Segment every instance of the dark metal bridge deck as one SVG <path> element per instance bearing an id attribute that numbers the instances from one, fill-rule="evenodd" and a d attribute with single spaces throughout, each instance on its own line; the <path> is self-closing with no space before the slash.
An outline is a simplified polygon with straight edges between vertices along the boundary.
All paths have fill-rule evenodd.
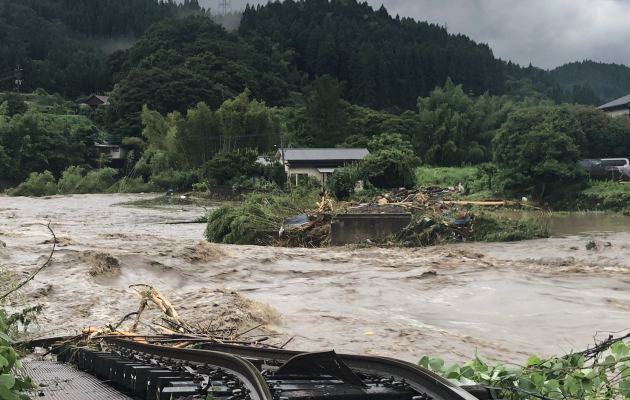
<path id="1" fill-rule="evenodd" d="M 28 393 L 32 399 L 41 397 L 50 400 L 131 400 L 131 398 L 110 387 L 96 378 L 86 373 L 59 362 L 33 361 L 23 361 L 24 368 L 21 372 L 25 375 L 31 377 L 36 384 L 42 384 L 47 386 L 36 389 Z"/>

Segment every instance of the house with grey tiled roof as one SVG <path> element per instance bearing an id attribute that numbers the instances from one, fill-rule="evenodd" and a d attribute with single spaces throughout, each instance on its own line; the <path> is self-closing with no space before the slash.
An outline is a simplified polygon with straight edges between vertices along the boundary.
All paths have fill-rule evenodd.
<path id="1" fill-rule="evenodd" d="M 598 107 L 600 109 L 608 113 L 612 116 L 623 116 L 630 117 L 630 94 L 610 102 Z"/>
<path id="2" fill-rule="evenodd" d="M 284 159 L 286 173 L 289 177 L 294 176 L 296 180 L 303 177 L 310 176 L 319 180 L 324 184 L 329 176 L 335 169 L 343 166 L 363 159 L 370 152 L 364 148 L 288 148 L 284 150 L 284 158 L 280 149 L 275 156 L 279 160 Z"/>

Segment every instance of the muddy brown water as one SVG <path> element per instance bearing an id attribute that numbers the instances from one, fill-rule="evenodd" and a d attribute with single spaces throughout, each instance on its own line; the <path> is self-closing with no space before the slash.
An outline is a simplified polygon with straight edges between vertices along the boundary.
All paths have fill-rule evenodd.
<path id="1" fill-rule="evenodd" d="M 563 237 L 567 236 L 580 235 L 591 232 L 626 232 L 630 231 L 630 216 L 625 216 L 620 214 L 608 213 L 599 213 L 578 212 L 574 213 L 555 213 L 545 217 L 548 221 L 549 225 L 549 232 L 552 237 Z M 535 216 L 539 216 L 541 213 L 525 212 L 500 212 L 496 214 L 518 219 Z"/>
<path id="2" fill-rule="evenodd" d="M 221 245 L 219 252 L 199 244 L 205 224 L 169 225 L 165 222 L 189 221 L 203 214 L 203 208 L 180 211 L 123 206 L 119 203 L 151 201 L 156 195 L 60 195 L 47 198 L 0 198 L 0 245 L 0 264 L 13 271 L 16 279 L 25 277 L 45 261 L 50 251 L 48 221 L 61 241 L 52 264 L 24 289 L 29 302 L 45 305 L 46 309 L 33 333 L 42 336 L 74 332 L 85 326 L 101 326 L 137 309 L 138 300 L 128 285 L 140 283 L 153 285 L 164 293 L 186 320 L 203 320 L 214 316 L 218 308 L 217 289 L 232 290 L 259 302 L 249 311 L 268 323 L 273 343 L 282 343 L 295 336 L 286 348 L 316 351 L 327 349 L 361 354 L 384 355 L 416 362 L 423 354 L 461 362 L 471 358 L 475 349 L 482 355 L 522 363 L 531 354 L 552 355 L 589 346 L 596 331 L 619 331 L 630 327 L 630 282 L 628 278 L 629 232 L 594 232 L 519 243 L 464 244 L 418 249 L 345 247 L 321 249 L 295 249 Z M 89 256 L 100 252 L 109 255 L 98 260 L 119 260 L 103 275 L 90 275 L 96 261 Z M 267 317 L 271 311 L 260 304 L 267 304 L 282 314 L 282 320 Z M 585 244 L 593 240 L 598 247 L 587 252 Z M 148 310 L 147 319 L 158 316 L 156 310 Z"/>

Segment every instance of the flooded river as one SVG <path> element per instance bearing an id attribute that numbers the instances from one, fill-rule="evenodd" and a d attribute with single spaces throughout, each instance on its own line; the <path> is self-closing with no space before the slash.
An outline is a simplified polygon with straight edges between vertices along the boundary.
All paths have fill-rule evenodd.
<path id="1" fill-rule="evenodd" d="M 138 300 L 127 286 L 138 283 L 152 284 L 164 293 L 186 320 L 216 319 L 225 294 L 254 300 L 244 312 L 264 324 L 278 345 L 293 337 L 287 348 L 311 350 L 335 349 L 340 352 L 391 356 L 415 362 L 425 354 L 453 361 L 466 361 L 477 348 L 480 354 L 521 363 L 531 354 L 552 355 L 588 346 L 596 332 L 618 331 L 630 328 L 627 319 L 630 309 L 630 282 L 629 275 L 630 237 L 622 219 L 600 225 L 592 219 L 583 225 L 614 232 L 565 231 L 550 239 L 517 243 L 467 244 L 417 249 L 344 247 L 323 249 L 294 249 L 247 246 L 211 246 L 200 243 L 205 224 L 166 224 L 192 220 L 204 214 L 204 205 L 184 204 L 143 208 L 121 204 L 137 200 L 152 202 L 156 195 L 77 195 L 35 199 L 0 197 L 0 241 L 0 260 L 19 280 L 44 263 L 50 251 L 48 221 L 60 240 L 53 262 L 25 288 L 30 303 L 44 304 L 47 310 L 39 319 L 38 335 L 69 333 L 89 325 L 101 326 L 137 309 Z M 101 254 L 109 254 L 119 261 L 119 267 L 109 268 Z M 586 251 L 586 244 L 593 241 L 596 247 Z"/>

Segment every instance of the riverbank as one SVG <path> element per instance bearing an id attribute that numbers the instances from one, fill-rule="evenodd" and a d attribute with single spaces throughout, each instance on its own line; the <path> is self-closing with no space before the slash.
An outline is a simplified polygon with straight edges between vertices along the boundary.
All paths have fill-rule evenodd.
<path id="1" fill-rule="evenodd" d="M 161 210 L 122 206 L 117 204 L 150 199 L 156 195 L 78 195 L 43 198 L 0 198 L 0 238 L 7 246 L 0 246 L 0 261 L 20 279 L 44 262 L 50 251 L 48 221 L 61 239 L 51 265 L 24 289 L 30 304 L 43 304 L 47 310 L 39 317 L 38 335 L 70 334 L 85 326 L 113 322 L 138 308 L 138 300 L 128 285 L 142 283 L 153 285 L 169 298 L 182 317 L 196 320 L 215 317 L 217 307 L 228 311 L 233 291 L 279 311 L 282 319 L 269 318 L 262 308 L 253 310 L 280 342 L 296 336 L 286 347 L 295 349 L 322 350 L 391 356 L 415 362 L 425 354 L 453 361 L 469 360 L 476 348 L 480 354 L 518 363 L 531 354 L 552 355 L 573 348 L 585 348 L 596 331 L 615 331 L 627 328 L 627 313 L 630 302 L 630 284 L 622 278 L 630 271 L 629 233 L 600 233 L 513 243 L 462 244 L 424 248 L 358 248 L 352 246 L 314 249 L 221 245 L 208 249 L 202 246 L 204 224 L 165 225 L 204 215 L 201 211 L 165 212 Z M 94 267 L 93 252 L 109 253 L 121 262 L 108 276 L 90 274 Z M 594 239 L 602 247 L 587 251 L 584 246 Z M 147 310 L 146 319 L 159 314 L 154 310 Z"/>

